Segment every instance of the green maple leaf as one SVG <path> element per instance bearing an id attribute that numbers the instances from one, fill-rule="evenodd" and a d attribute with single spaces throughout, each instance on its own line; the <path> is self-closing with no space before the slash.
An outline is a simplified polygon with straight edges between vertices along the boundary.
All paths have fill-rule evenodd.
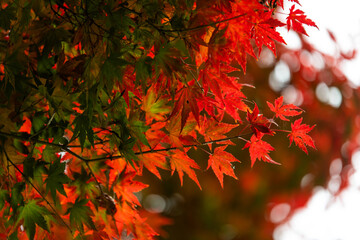
<path id="1" fill-rule="evenodd" d="M 4 205 L 5 207 L 5 202 L 8 197 L 9 197 L 8 192 L 7 190 L 1 189 L 0 190 L 0 209 L 3 209 Z"/>
<path id="2" fill-rule="evenodd" d="M 35 232 L 36 228 L 36 224 L 37 225 L 46 230 L 49 231 L 49 228 L 45 219 L 43 215 L 49 213 L 47 209 L 38 205 L 37 204 L 35 200 L 30 200 L 29 202 L 25 204 L 25 206 L 21 208 L 21 211 L 19 216 L 18 221 L 24 219 L 24 226 L 29 239 L 34 239 Z"/>
<path id="3" fill-rule="evenodd" d="M 150 128 L 149 126 L 145 125 L 145 123 L 141 121 L 134 119 L 132 119 L 129 123 L 132 134 L 144 144 L 150 147 L 150 146 L 146 137 L 144 133 Z"/>
<path id="4" fill-rule="evenodd" d="M 73 133 L 73 139 L 71 139 L 71 141 L 77 137 L 79 138 L 80 144 L 82 149 L 84 148 L 85 144 L 86 136 L 92 146 L 93 145 L 94 145 L 94 135 L 93 131 L 91 127 L 91 120 L 90 120 L 88 115 L 84 114 L 83 114 L 76 117 L 73 123 L 75 126 Z"/>
<path id="5" fill-rule="evenodd" d="M 67 196 L 65 191 L 64 190 L 63 184 L 68 182 L 71 180 L 64 174 L 65 168 L 66 163 L 60 163 L 60 159 L 59 158 L 53 162 L 50 166 L 48 173 L 48 177 L 45 181 L 46 185 L 46 193 L 50 192 L 52 197 L 55 202 L 57 201 L 56 192 L 57 191 L 62 194 L 62 195 Z"/>
<path id="6" fill-rule="evenodd" d="M 75 202 L 72 206 L 68 208 L 67 212 L 64 214 L 66 215 L 70 213 L 70 224 L 78 228 L 80 232 L 84 232 L 83 224 L 92 229 L 96 229 L 91 217 L 92 216 L 94 215 L 90 208 L 91 207 L 86 206 L 86 203 L 90 200 L 86 199 L 81 199 L 78 197 L 75 201 Z"/>
<path id="7" fill-rule="evenodd" d="M 71 184 L 75 186 L 76 186 L 77 192 L 78 195 L 79 193 L 79 196 L 84 196 L 89 195 L 87 196 L 93 197 L 94 195 L 94 191 L 96 192 L 95 182 L 91 181 L 90 182 L 91 176 L 91 174 L 88 174 L 83 166 L 81 168 L 81 173 L 75 172 L 74 171 L 73 176 L 75 181 Z"/>

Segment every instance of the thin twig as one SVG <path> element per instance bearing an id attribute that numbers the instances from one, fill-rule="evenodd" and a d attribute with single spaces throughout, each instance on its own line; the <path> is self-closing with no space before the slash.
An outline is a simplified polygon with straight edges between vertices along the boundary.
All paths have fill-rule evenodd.
<path id="1" fill-rule="evenodd" d="M 29 137 L 25 137 L 11 134 L 2 132 L 0 132 L 0 135 L 11 137 L 19 139 L 26 141 L 30 141 L 58 147 L 74 156 L 79 159 L 85 162 L 92 162 L 104 160 L 112 160 L 116 159 L 123 158 L 123 155 L 119 155 L 104 157 L 90 159 L 82 157 L 68 148 L 69 146 L 65 145 L 52 143 L 40 140 L 34 139 L 29 139 Z M 247 140 L 239 135 L 241 134 L 234 136 L 215 140 L 207 141 L 202 143 L 186 145 L 182 146 L 182 148 L 189 148 L 194 147 L 211 144 L 215 143 L 219 143 L 235 139 L 239 139 L 247 142 L 249 140 Z M 170 151 L 179 149 L 179 147 L 168 147 L 170 148 L 157 149 L 153 149 L 145 151 L 136 152 L 133 154 L 138 155 L 149 154 L 154 153 Z M 96 181 L 96 179 L 93 173 L 92 174 Z"/>
<path id="2" fill-rule="evenodd" d="M 18 135 L 10 133 L 2 132 L 0 132 L 0 135 L 17 139 L 34 143 L 38 143 L 51 146 L 58 147 L 62 149 L 66 147 L 67 148 L 79 148 L 83 146 L 79 145 L 72 145 L 62 144 L 58 144 L 51 142 L 49 142 L 33 138 L 33 135 L 27 135 L 29 134 L 23 135 Z M 108 142 L 108 140 L 107 140 L 95 143 L 93 144 L 95 145 L 99 145 Z"/>
<path id="3" fill-rule="evenodd" d="M 182 32 L 198 30 L 204 28 L 218 24 L 230 21 L 244 16 L 248 14 L 241 14 L 227 19 L 225 19 L 218 21 L 207 24 L 200 25 L 195 27 L 182 29 L 175 29 L 169 30 L 171 29 L 161 29 L 161 31 L 166 32 Z"/>
<path id="4" fill-rule="evenodd" d="M 68 148 L 66 147 L 62 147 L 62 151 L 63 150 L 67 152 L 84 162 L 87 166 L 90 172 L 90 173 L 94 179 L 101 193 L 101 195 L 104 195 L 104 193 L 102 189 L 101 185 L 97 179 L 89 164 L 90 161 L 88 159 L 84 158 L 81 156 L 72 151 Z"/>
<path id="5" fill-rule="evenodd" d="M 34 134 L 30 137 L 30 139 L 35 137 L 37 136 L 47 129 L 51 123 L 56 113 L 53 113 L 53 114 L 47 124 Z"/>
<path id="6" fill-rule="evenodd" d="M 247 142 L 248 140 L 245 139 L 240 136 L 231 136 L 233 137 L 228 137 L 226 138 L 208 141 L 201 143 L 197 144 L 193 144 L 187 145 L 182 146 L 182 148 L 188 148 L 195 147 L 217 143 L 223 142 L 235 139 L 239 139 Z M 153 153 L 164 152 L 168 151 L 175 150 L 179 149 L 179 147 L 171 147 L 167 148 L 159 149 L 143 151 L 140 152 L 136 152 L 133 154 L 138 155 L 149 154 Z M 87 159 L 88 162 L 100 161 L 103 160 L 112 160 L 122 158 L 124 157 L 121 155 L 116 155 L 114 156 L 104 157 L 91 159 Z"/>
<path id="7" fill-rule="evenodd" d="M 198 80 L 198 79 L 192 71 L 190 68 L 189 70 L 188 70 L 193 77 L 196 82 L 202 91 L 203 92 L 204 92 L 204 88 L 203 88 Z M 180 57 L 181 61 L 185 64 L 187 64 L 182 57 Z"/>

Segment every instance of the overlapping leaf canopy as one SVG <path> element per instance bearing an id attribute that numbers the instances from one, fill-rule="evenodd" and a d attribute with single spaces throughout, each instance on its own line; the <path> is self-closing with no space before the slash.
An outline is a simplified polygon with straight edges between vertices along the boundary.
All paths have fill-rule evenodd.
<path id="1" fill-rule="evenodd" d="M 264 45 L 276 55 L 275 42 L 285 43 L 276 29 L 287 25 L 274 18 L 276 5 L 267 1 L 248 0 L 230 1 L 225 0 L 133 1 L 64 1 L 18 0 L 1 2 L 0 15 L 0 44 L 1 160 L 1 209 L 2 215 L 0 229 L 3 235 L 14 239 L 25 237 L 18 230 L 24 228 L 28 237 L 55 239 L 60 231 L 70 238 L 90 238 L 93 234 L 102 239 L 130 234 L 137 239 L 151 239 L 157 234 L 140 215 L 137 207 L 140 203 L 134 194 L 148 186 L 134 178 L 141 175 L 145 167 L 161 179 L 160 169 L 178 173 L 182 185 L 185 174 L 201 188 L 196 172 L 200 167 L 187 153 L 192 148 L 200 149 L 208 155 L 208 163 L 223 187 L 223 174 L 237 178 L 231 165 L 239 161 L 225 149 L 235 139 L 242 139 L 244 148 L 249 148 L 252 166 L 257 159 L 274 163 L 269 154 L 275 149 L 266 141 L 278 131 L 285 131 L 294 143 L 307 153 L 306 146 L 316 147 L 308 134 L 312 128 L 298 120 L 282 130 L 277 122 L 299 115 L 302 111 L 294 105 L 283 105 L 283 98 L 269 100 L 269 106 L 274 116 L 261 115 L 257 105 L 243 93 L 245 88 L 250 86 L 239 79 L 246 70 L 247 54 L 257 59 Z M 315 25 L 299 10 L 294 11 L 294 5 L 288 18 L 287 27 L 306 34 L 300 24 Z"/>

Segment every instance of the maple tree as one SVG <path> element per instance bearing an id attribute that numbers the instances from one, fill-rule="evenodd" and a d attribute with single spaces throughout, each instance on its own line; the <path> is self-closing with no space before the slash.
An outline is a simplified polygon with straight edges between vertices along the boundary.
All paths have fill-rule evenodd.
<path id="1" fill-rule="evenodd" d="M 250 165 L 248 147 L 241 151 L 245 144 L 243 140 L 234 140 L 235 145 L 229 145 L 226 150 L 242 161 L 242 165 L 236 165 L 235 171 L 238 181 L 224 178 L 224 189 L 221 188 L 211 175 L 198 173 L 199 180 L 203 185 L 204 191 L 200 194 L 194 193 L 193 189 L 176 188 L 169 192 L 167 184 L 160 183 L 154 184 L 157 190 L 148 192 L 157 193 L 172 202 L 180 193 L 184 200 L 177 205 L 182 211 L 181 216 L 165 208 L 163 212 L 174 218 L 176 224 L 167 228 L 172 239 L 259 239 L 275 239 L 283 237 L 284 232 L 273 230 L 279 225 L 292 227 L 292 222 L 286 222 L 296 214 L 305 206 L 319 188 L 333 195 L 329 205 L 333 203 L 332 199 L 341 198 L 341 191 L 348 191 L 349 178 L 354 172 L 352 165 L 352 154 L 359 149 L 359 97 L 360 91 L 340 70 L 341 64 L 354 57 L 354 51 L 343 52 L 335 37 L 333 45 L 339 50 L 335 56 L 330 56 L 319 51 L 308 43 L 306 38 L 299 37 L 300 47 L 289 49 L 281 45 L 277 46 L 277 58 L 268 50 L 264 50 L 258 62 L 254 58 L 248 62 L 246 75 L 241 79 L 245 82 L 253 84 L 254 88 L 245 93 L 250 98 L 255 98 L 259 109 L 263 109 L 265 114 L 276 115 L 276 111 L 269 110 L 271 105 L 275 108 L 282 109 L 281 99 L 295 104 L 303 110 L 304 121 L 317 124 L 310 133 L 316 144 L 316 152 L 306 145 L 308 156 L 300 149 L 289 147 L 290 141 L 285 141 L 280 135 L 288 136 L 288 132 L 277 132 L 274 138 L 261 132 L 262 138 L 276 150 L 270 152 L 269 156 L 277 162 L 282 163 L 280 167 L 273 164 L 264 165 L 257 163 L 249 172 Z M 300 117 L 291 123 L 277 122 L 290 128 Z M 343 165 L 334 172 L 333 163 Z M 191 152 L 192 155 L 200 154 L 200 150 Z M 285 73 L 284 68 L 290 71 L 290 76 Z M 289 111 L 294 109 L 286 107 Z M 289 78 L 284 80 L 284 75 Z M 279 98 L 280 93 L 284 96 Z"/>
<path id="2" fill-rule="evenodd" d="M 293 1 L 285 24 L 276 18 L 276 12 L 285 10 L 283 1 L 229 0 L 195 1 L 191 0 L 175 1 L 2 1 L 0 13 L 0 39 L 1 129 L 1 179 L 0 205 L 2 216 L 0 222 L 0 236 L 12 239 L 54 239 L 60 238 L 97 239 L 121 238 L 127 236 L 137 239 L 151 239 L 159 234 L 139 209 L 141 203 L 135 194 L 149 186 L 140 180 L 147 170 L 162 180 L 160 169 L 178 175 L 182 186 L 187 175 L 201 189 L 202 185 L 198 178 L 200 165 L 190 151 L 202 152 L 207 160 L 207 169 L 211 168 L 223 188 L 225 174 L 237 179 L 233 167 L 240 160 L 229 150 L 235 145 L 248 150 L 247 157 L 252 167 L 257 160 L 277 164 L 270 155 L 276 150 L 269 142 L 288 137 L 288 146 L 293 144 L 308 154 L 307 147 L 316 148 L 310 132 L 314 127 L 304 123 L 299 116 L 304 111 L 293 104 L 285 104 L 282 96 L 265 99 L 269 108 L 260 108 L 245 91 L 255 85 L 244 82 L 243 73 L 249 74 L 248 59 L 259 59 L 264 45 L 275 55 L 279 55 L 274 44 L 285 42 L 277 30 L 280 26 L 306 35 L 303 25 L 316 26 L 299 8 L 299 1 Z"/>

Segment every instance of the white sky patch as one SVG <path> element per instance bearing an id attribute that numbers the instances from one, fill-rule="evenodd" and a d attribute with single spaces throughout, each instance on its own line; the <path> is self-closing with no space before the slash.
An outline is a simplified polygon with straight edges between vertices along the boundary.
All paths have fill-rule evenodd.
<path id="1" fill-rule="evenodd" d="M 321 187 L 314 189 L 314 194 L 309 201 L 305 208 L 297 210 L 291 218 L 290 220 L 282 224 L 276 228 L 273 234 L 274 240 L 356 240 L 360 239 L 359 217 L 360 215 L 360 174 L 359 170 L 360 160 L 360 150 L 353 156 L 352 160 L 357 169 L 354 174 L 350 177 L 350 186 L 343 191 L 337 196 L 332 195 L 330 188 L 325 189 Z"/>
<path id="2" fill-rule="evenodd" d="M 360 51 L 360 19 L 359 12 L 360 4 L 360 0 L 300 0 L 301 6 L 294 3 L 287 3 L 287 9 L 294 4 L 296 5 L 295 9 L 299 9 L 305 12 L 308 18 L 314 21 L 319 28 L 310 27 L 304 26 L 309 36 L 306 39 L 318 49 L 323 52 L 329 54 L 339 54 L 339 50 L 330 38 L 327 30 L 333 32 L 340 46 L 341 50 L 345 53 L 352 51 L 355 48 Z M 359 52 L 354 60 L 344 62 L 341 67 L 345 74 L 356 86 L 360 86 L 360 70 L 358 70 L 360 65 L 360 52 Z M 294 49 L 299 48 L 299 41 L 291 31 L 288 35 L 285 28 L 277 28 L 287 43 L 287 47 Z M 286 14 L 278 16 L 284 20 L 285 22 Z M 284 12 L 280 7 L 278 12 Z"/>
<path id="3" fill-rule="evenodd" d="M 360 240 L 360 229 L 359 225 L 360 215 L 360 149 L 352 157 L 352 161 L 355 171 L 349 180 L 351 184 L 336 197 L 332 194 L 337 190 L 340 178 L 335 168 L 338 161 L 331 165 L 329 170 L 333 173 L 327 187 L 314 189 L 314 193 L 306 207 L 298 210 L 294 213 L 290 220 L 278 226 L 273 233 L 274 240 Z M 359 13 L 360 5 L 360 0 L 300 0 L 301 6 L 296 5 L 296 8 L 303 10 L 307 16 L 315 22 L 320 30 L 309 26 L 305 28 L 309 36 L 308 41 L 321 51 L 327 54 L 339 54 L 339 50 L 330 38 L 327 29 L 333 32 L 343 52 L 352 51 L 355 47 L 359 52 L 355 60 L 345 62 L 341 67 L 345 74 L 356 86 L 360 86 L 360 17 Z M 338 89 L 328 88 L 324 90 L 320 84 L 317 93 L 323 97 L 322 101 L 328 102 L 331 106 L 338 107 L 341 103 L 341 95 L 338 94 Z M 284 38 L 290 48 L 299 48 L 298 43 L 290 43 L 295 37 L 291 36 L 284 36 Z M 280 34 L 284 35 L 283 30 Z"/>

